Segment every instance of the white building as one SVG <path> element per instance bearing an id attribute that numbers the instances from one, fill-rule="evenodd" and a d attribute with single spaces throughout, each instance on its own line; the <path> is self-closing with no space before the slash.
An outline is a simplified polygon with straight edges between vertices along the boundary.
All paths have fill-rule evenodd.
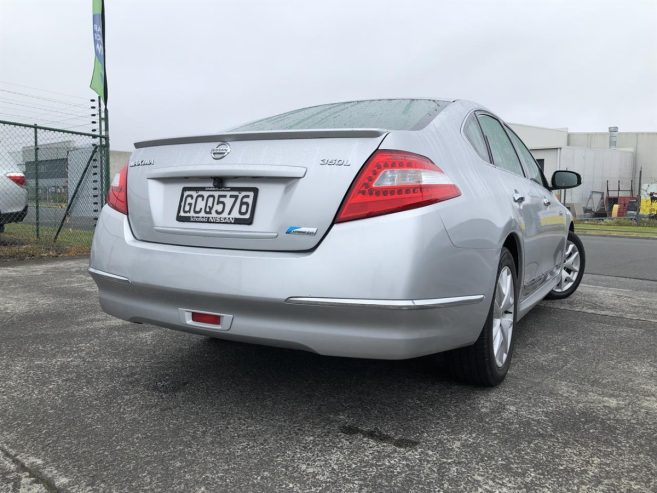
<path id="1" fill-rule="evenodd" d="M 635 160 L 634 165 L 635 170 L 634 181 L 638 183 L 639 177 L 639 172 L 642 171 L 642 184 L 653 182 L 657 182 L 657 132 L 618 132 L 617 137 L 617 148 L 633 151 Z M 606 132 L 568 132 L 568 145 L 573 146 L 597 149 L 609 148 L 610 133 Z"/>
<path id="2" fill-rule="evenodd" d="M 650 201 L 650 191 L 657 193 L 657 132 L 647 132 L 637 133 L 629 132 L 611 133 L 607 132 L 579 133 L 570 132 L 566 129 L 555 129 L 517 124 L 510 125 L 528 146 L 537 160 L 543 167 L 548 179 L 555 170 L 566 169 L 578 172 L 583 176 L 582 186 L 567 192 L 565 201 L 570 204 L 575 204 L 575 208 L 585 205 L 592 192 L 602 192 L 606 195 L 609 187 L 608 197 L 613 201 L 617 196 L 642 195 L 641 213 L 657 214 L 657 202 Z"/>

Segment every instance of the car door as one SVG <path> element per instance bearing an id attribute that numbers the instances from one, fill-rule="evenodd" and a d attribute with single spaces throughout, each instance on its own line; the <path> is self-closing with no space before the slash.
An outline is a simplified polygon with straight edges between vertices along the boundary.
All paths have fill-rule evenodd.
<path id="1" fill-rule="evenodd" d="M 498 175 L 501 186 L 501 199 L 509 202 L 519 224 L 522 233 L 523 253 L 522 285 L 521 297 L 531 293 L 540 284 L 540 280 L 545 263 L 542 257 L 540 222 L 540 213 L 544 206 L 537 196 L 532 191 L 530 180 L 527 179 L 516 151 L 502 124 L 498 119 L 487 113 L 478 113 L 477 116 L 485 139 L 488 145 L 493 159 L 493 163 L 499 171 Z"/>
<path id="2" fill-rule="evenodd" d="M 558 201 L 548 187 L 547 180 L 530 152 L 521 140 L 507 125 L 507 131 L 517 151 L 530 183 L 529 193 L 532 200 L 540 202 L 543 206 L 539 212 L 539 233 L 541 237 L 540 247 L 542 251 L 541 256 L 543 264 L 541 270 L 547 280 L 556 274 L 560 269 L 568 233 L 565 209 Z"/>

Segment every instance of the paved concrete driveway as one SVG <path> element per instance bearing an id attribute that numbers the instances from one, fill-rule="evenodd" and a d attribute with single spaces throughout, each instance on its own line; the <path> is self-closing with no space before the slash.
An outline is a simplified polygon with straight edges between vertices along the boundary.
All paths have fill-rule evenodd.
<path id="1" fill-rule="evenodd" d="M 511 373 L 503 385 L 489 391 L 453 383 L 436 357 L 400 362 L 384 362 L 321 357 L 308 353 L 216 341 L 152 327 L 127 324 L 102 314 L 84 260 L 0 265 L 0 491 L 172 491 L 331 490 L 335 491 L 539 490 L 657 491 L 657 282 L 588 275 L 577 294 L 566 302 L 545 302 L 522 321 L 516 333 L 517 343 Z"/>

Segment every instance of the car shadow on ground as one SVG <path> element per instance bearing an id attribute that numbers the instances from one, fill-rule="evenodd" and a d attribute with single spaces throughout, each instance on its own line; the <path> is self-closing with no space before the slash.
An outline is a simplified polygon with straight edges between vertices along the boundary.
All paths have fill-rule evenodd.
<path id="1" fill-rule="evenodd" d="M 158 364 L 164 379 L 153 383 L 153 388 L 166 392 L 172 392 L 198 384 L 220 387 L 228 380 L 253 391 L 263 390 L 295 393 L 310 385 L 317 391 L 324 390 L 335 393 L 346 392 L 363 387 L 384 391 L 393 381 L 403 381 L 405 386 L 440 386 L 446 388 L 457 388 L 467 392 L 488 390 L 480 387 L 466 385 L 454 378 L 449 369 L 448 359 L 444 354 L 440 354 L 405 360 L 382 360 L 330 357 L 299 350 L 280 348 L 181 334 L 176 335 L 192 339 L 191 344 L 185 346 L 185 350 L 173 354 L 166 365 Z M 527 327 L 534 331 L 534 324 L 528 324 L 524 321 L 518 324 L 514 333 L 516 347 L 511 371 L 522 362 L 522 345 L 533 335 L 527 333 Z M 177 383 L 162 383 L 173 378 Z M 525 320 L 533 318 L 530 313 Z"/>
<path id="2" fill-rule="evenodd" d="M 509 381 L 493 389 L 465 385 L 451 378 L 444 355 L 437 355 L 398 361 L 389 361 L 328 357 L 301 351 L 204 338 L 174 333 L 183 343 L 177 351 L 173 344 L 137 376 L 133 374 L 130 383 L 140 387 L 154 397 L 153 406 L 191 413 L 209 406 L 218 416 L 238 412 L 257 422 L 277 421 L 279 415 L 295 420 L 330 422 L 332 427 L 346 435 L 359 435 L 400 448 L 409 448 L 419 444 L 418 429 L 422 429 L 421 423 L 470 411 L 473 407 L 486 408 L 496 393 L 503 392 Z M 520 324 L 516 333 L 518 345 L 521 349 L 525 339 L 529 336 Z M 522 350 L 510 372 L 518 371 L 517 366 L 522 366 Z"/>

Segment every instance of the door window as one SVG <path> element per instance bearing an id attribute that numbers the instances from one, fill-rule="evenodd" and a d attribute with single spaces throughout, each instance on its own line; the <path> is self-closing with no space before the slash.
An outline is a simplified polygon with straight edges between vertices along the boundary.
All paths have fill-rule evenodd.
<path id="1" fill-rule="evenodd" d="M 528 178 L 542 186 L 547 188 L 547 184 L 539 166 L 538 165 L 530 152 L 518 136 L 514 132 L 507 128 L 510 137 L 517 150 L 523 165 L 528 173 Z"/>
<path id="2" fill-rule="evenodd" d="M 498 120 L 488 115 L 477 115 L 484 135 L 488 141 L 494 164 L 499 167 L 518 175 L 524 176 L 523 170 L 515 150 L 504 129 Z"/>

